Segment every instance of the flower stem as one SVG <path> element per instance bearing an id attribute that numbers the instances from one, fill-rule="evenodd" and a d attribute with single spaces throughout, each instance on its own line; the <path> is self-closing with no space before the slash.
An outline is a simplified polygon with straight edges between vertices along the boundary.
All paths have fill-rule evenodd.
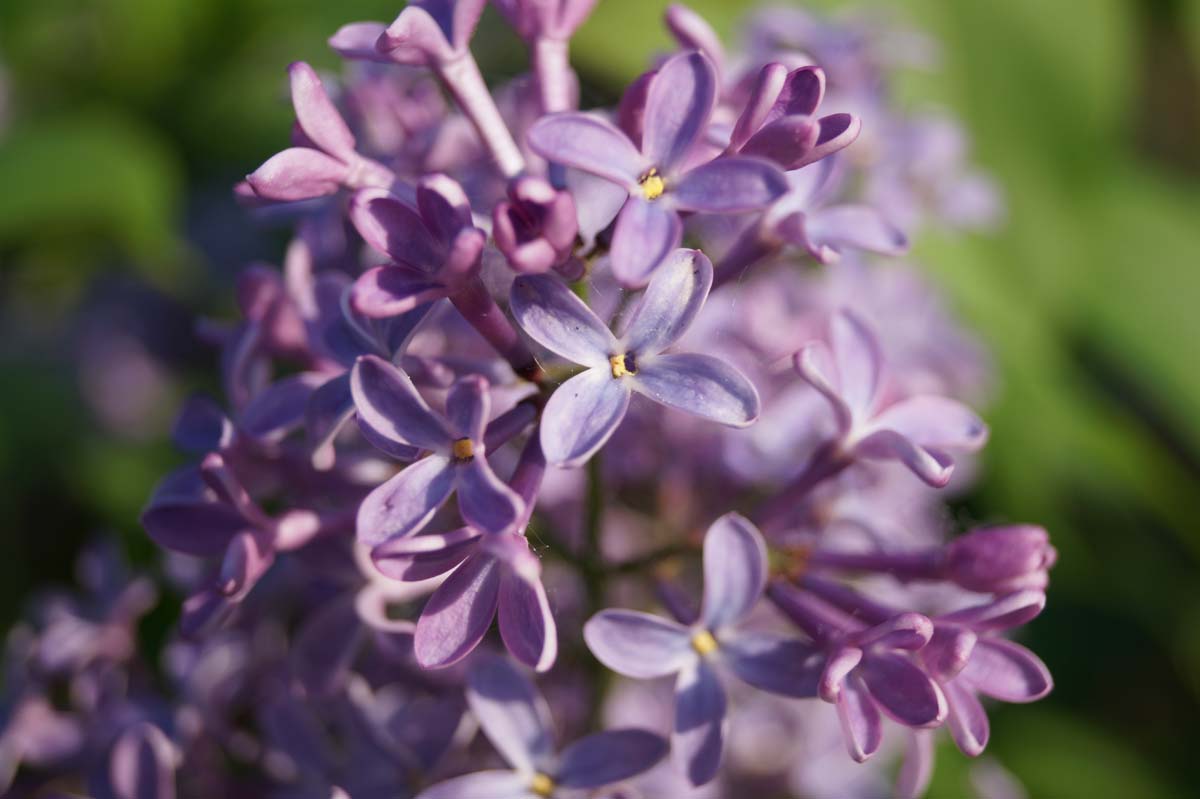
<path id="1" fill-rule="evenodd" d="M 524 158 L 502 117 L 484 81 L 474 57 L 468 52 L 452 60 L 437 65 L 437 72 L 463 112 L 471 122 L 500 170 L 506 178 L 511 178 L 525 170 Z"/>
<path id="2" fill-rule="evenodd" d="M 539 36 L 531 45 L 531 57 L 532 65 L 538 84 L 543 112 L 547 114 L 572 110 L 576 105 L 575 78 L 568 59 L 569 44 L 567 40 Z"/>
<path id="3" fill-rule="evenodd" d="M 507 317 L 497 304 L 481 280 L 477 277 L 470 280 L 460 289 L 450 296 L 450 300 L 463 316 L 509 363 L 518 375 L 535 383 L 540 382 L 542 376 L 540 368 L 533 356 Z"/>

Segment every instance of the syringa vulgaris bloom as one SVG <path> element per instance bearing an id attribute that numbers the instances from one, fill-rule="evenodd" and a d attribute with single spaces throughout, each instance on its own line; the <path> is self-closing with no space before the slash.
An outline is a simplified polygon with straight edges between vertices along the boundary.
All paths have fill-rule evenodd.
<path id="1" fill-rule="evenodd" d="M 648 81 L 640 147 L 616 126 L 593 114 L 565 113 L 547 116 L 532 127 L 527 136 L 531 148 L 549 161 L 588 172 L 620 186 L 629 194 L 617 217 L 611 247 L 614 274 L 627 287 L 644 287 L 657 267 L 681 243 L 683 227 L 679 212 L 738 213 L 762 208 L 787 191 L 783 172 L 766 160 L 741 156 L 726 156 L 700 164 L 692 163 L 693 149 L 703 137 L 717 99 L 717 76 L 709 59 L 698 51 L 675 55 Z"/>
<path id="2" fill-rule="evenodd" d="M 654 275 L 624 333 L 618 338 L 563 282 L 552 276 L 521 276 L 512 286 L 511 309 L 521 327 L 540 345 L 587 368 L 558 387 L 544 407 L 540 441 L 550 464 L 573 466 L 585 462 L 609 439 L 626 414 L 631 396 L 636 392 L 664 405 L 738 428 L 750 424 L 757 418 L 761 403 L 753 383 L 726 362 L 706 354 L 664 352 L 686 332 L 703 306 L 712 283 L 712 264 L 700 251 L 681 249 L 672 254 Z"/>

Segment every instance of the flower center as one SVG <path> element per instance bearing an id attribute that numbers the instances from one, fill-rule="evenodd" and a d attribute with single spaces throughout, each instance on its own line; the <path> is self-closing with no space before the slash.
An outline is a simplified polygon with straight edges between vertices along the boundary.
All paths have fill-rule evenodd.
<path id="1" fill-rule="evenodd" d="M 611 372 L 613 378 L 619 378 L 628 375 L 636 374 L 636 363 L 633 354 L 617 354 L 609 357 Z"/>
<path id="2" fill-rule="evenodd" d="M 533 775 L 530 786 L 530 791 L 538 797 L 551 797 L 556 787 L 554 780 L 548 775 L 539 772 Z"/>
<path id="3" fill-rule="evenodd" d="M 665 191 L 666 186 L 665 182 L 658 172 L 656 168 L 651 168 L 647 173 L 640 178 L 639 184 L 642 189 L 645 199 L 652 201 L 657 199 L 662 196 Z"/>
<path id="4" fill-rule="evenodd" d="M 691 640 L 691 646 L 700 656 L 707 656 L 718 649 L 718 643 L 713 635 L 708 630 L 703 630 L 694 634 Z"/>
<path id="5" fill-rule="evenodd" d="M 470 461 L 474 456 L 474 450 L 473 443 L 470 438 L 463 437 L 454 441 L 452 447 L 453 456 L 456 460 L 463 461 Z"/>

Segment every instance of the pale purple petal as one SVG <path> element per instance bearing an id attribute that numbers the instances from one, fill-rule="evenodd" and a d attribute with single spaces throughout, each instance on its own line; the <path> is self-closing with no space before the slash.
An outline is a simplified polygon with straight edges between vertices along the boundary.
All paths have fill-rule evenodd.
<path id="1" fill-rule="evenodd" d="M 1010 629 L 1027 623 L 1037 616 L 1045 608 L 1046 598 L 1045 592 L 1034 590 L 1027 590 L 1009 594 L 982 605 L 967 608 L 947 614 L 942 617 L 945 621 L 966 625 L 977 631 L 990 631 Z"/>
<path id="2" fill-rule="evenodd" d="M 557 388 L 545 405 L 543 412 L 540 437 L 542 447 L 548 462 L 557 466 L 575 466 L 586 462 L 611 436 L 624 418 L 630 400 L 630 389 L 625 380 L 612 378 L 606 363 L 605 367 L 589 369 L 573 377 Z"/>
<path id="3" fill-rule="evenodd" d="M 544 589 L 539 579 L 528 580 L 515 573 L 508 573 L 501 580 L 498 618 L 501 636 L 507 649 L 516 659 L 539 672 L 547 671 L 555 662 L 557 655 L 557 634 L 555 621 Z"/>
<path id="4" fill-rule="evenodd" d="M 852 672 L 861 662 L 864 655 L 862 650 L 852 646 L 840 646 L 829 655 L 821 672 L 818 682 L 818 695 L 827 702 L 836 702 L 843 691 Z"/>
<path id="5" fill-rule="evenodd" d="M 911 660 L 900 654 L 886 652 L 882 653 L 868 653 L 855 671 L 866 685 L 872 697 L 883 711 L 895 721 L 910 727 L 934 726 L 944 721 L 947 711 L 946 700 L 935 682 Z"/>
<path id="6" fill-rule="evenodd" d="M 418 621 L 414 641 L 414 649 L 417 661 L 423 668 L 441 668 L 454 664 L 474 650 L 490 627 L 497 609 L 501 570 L 495 559 L 485 554 L 477 553 L 466 560 L 440 585 L 427 602 Z"/>
<path id="7" fill-rule="evenodd" d="M 424 222 L 430 231 L 438 240 L 446 242 L 452 241 L 462 230 L 472 228 L 473 224 L 470 202 L 461 185 L 445 174 L 436 173 L 423 176 L 417 184 L 416 195 L 417 207 Z"/>
<path id="8" fill-rule="evenodd" d="M 484 437 L 484 428 L 490 415 L 490 400 L 488 380 L 478 375 L 468 375 L 456 381 L 448 394 L 446 402 L 447 418 L 456 437 L 464 437 L 476 442 L 481 442 Z"/>
<path id="9" fill-rule="evenodd" d="M 348 371 L 326 382 L 312 393 L 305 408 L 304 424 L 309 448 L 316 467 L 322 469 L 331 468 L 334 459 L 333 442 L 340 431 L 353 415 L 355 410 L 350 385 L 350 372 Z M 420 450 L 389 442 L 390 446 L 403 447 L 408 450 L 402 460 L 414 460 Z"/>
<path id="10" fill-rule="evenodd" d="M 875 208 L 864 205 L 839 205 L 816 210 L 805 216 L 803 227 L 805 241 L 801 242 L 822 263 L 833 262 L 845 249 L 856 249 L 888 255 L 900 255 L 908 251 L 908 238 L 902 231 L 893 225 Z"/>
<path id="11" fill-rule="evenodd" d="M 851 429 L 854 421 L 852 410 L 841 395 L 836 364 L 833 353 L 829 346 L 823 341 L 813 341 L 803 346 L 794 357 L 794 365 L 800 376 L 815 389 L 828 401 L 837 421 L 839 431 L 844 434 Z"/>
<path id="12" fill-rule="evenodd" d="M 663 173 L 670 173 L 673 167 L 687 155 L 692 146 L 701 136 L 713 111 L 717 96 L 717 75 L 712 62 L 704 54 L 693 51 L 674 56 L 662 66 L 651 80 L 648 88 L 642 142 L 642 151 L 645 157 Z"/>
<path id="13" fill-rule="evenodd" d="M 485 656 L 475 660 L 468 673 L 467 700 L 487 737 L 510 765 L 526 772 L 533 772 L 553 751 L 553 739 L 549 708 L 532 683 L 507 660 L 494 656 Z"/>
<path id="14" fill-rule="evenodd" d="M 713 271 L 711 261 L 699 250 L 681 249 L 676 251 L 656 270 L 631 319 L 622 340 L 626 351 L 641 354 L 658 353 L 675 343 L 689 327 L 704 304 L 712 285 Z"/>
<path id="15" fill-rule="evenodd" d="M 634 390 L 662 404 L 723 424 L 735 427 L 743 427 L 755 422 L 762 407 L 759 396 L 753 384 L 742 374 L 723 360 L 712 356 L 692 353 L 676 353 L 657 356 L 648 362 L 638 362 L 638 372 L 628 379 Z"/>
<path id="16" fill-rule="evenodd" d="M 623 132 L 606 120 L 587 114 L 570 112 L 551 115 L 541 119 L 529 129 L 526 140 L 530 148 L 548 161 L 581 170 L 620 185 L 630 191 L 638 191 L 637 181 L 650 166 Z"/>
<path id="17" fill-rule="evenodd" d="M 597 788 L 630 779 L 650 769 L 667 755 L 668 745 L 662 737 L 646 730 L 634 729 L 619 729 L 606 731 L 587 736 L 570 745 L 561 753 L 556 782 L 565 789 L 586 789 Z"/>
<path id="18" fill-rule="evenodd" d="M 849 407 L 856 421 L 861 421 L 868 418 L 876 402 L 883 369 L 883 358 L 875 332 L 856 314 L 846 309 L 833 314 L 829 322 L 830 344 L 838 377 L 837 385 L 841 396 Z"/>
<path id="19" fill-rule="evenodd" d="M 937 449 L 955 449 L 971 452 L 980 449 L 987 440 L 988 428 L 972 410 L 962 403 L 949 398 L 931 395 L 921 395 L 910 397 L 884 409 L 872 420 L 872 427 L 894 430 L 922 447 Z"/>
<path id="20" fill-rule="evenodd" d="M 771 62 L 764 65 L 755 77 L 749 96 L 733 128 L 729 147 L 731 152 L 737 152 L 754 133 L 763 125 L 785 85 L 788 75 L 787 69 L 782 63 Z"/>
<path id="21" fill-rule="evenodd" d="M 548 349 L 574 362 L 588 366 L 607 368 L 609 356 L 617 352 L 617 342 L 609 329 L 582 300 L 557 278 L 546 275 L 525 275 L 514 280 L 510 296 L 510 308 L 516 321 L 529 336 Z"/>
<path id="22" fill-rule="evenodd" d="M 610 256 L 613 273 L 625 288 L 639 288 L 646 285 L 655 269 L 674 250 L 679 247 L 682 237 L 682 222 L 673 207 L 661 200 L 649 201 L 638 195 L 631 195 L 618 214 L 612 237 Z"/>
<path id="23" fill-rule="evenodd" d="M 239 425 L 243 432 L 261 441 L 277 440 L 301 425 L 311 396 L 317 387 L 325 381 L 324 376 L 316 373 L 300 373 L 276 382 L 257 394 L 240 414 Z"/>
<path id="24" fill-rule="evenodd" d="M 825 661 L 825 654 L 808 642 L 767 633 L 741 633 L 730 638 L 721 638 L 720 651 L 722 659 L 741 680 L 758 689 L 786 696 L 801 698 L 817 697 L 818 684 Z"/>
<path id="25" fill-rule="evenodd" d="M 431 66 L 451 60 L 455 55 L 455 49 L 447 37 L 446 29 L 431 11 L 414 2 L 403 9 L 397 18 L 379 37 L 375 48 L 396 63 L 414 66 Z M 436 2 L 429 5 L 437 6 Z"/>
<path id="26" fill-rule="evenodd" d="M 396 260 L 431 272 L 440 267 L 445 256 L 445 249 L 430 233 L 417 211 L 384 189 L 364 189 L 355 193 L 350 204 L 348 213 L 350 220 L 366 242 L 376 250 Z"/>
<path id="27" fill-rule="evenodd" d="M 879 712 L 864 686 L 851 676 L 839 693 L 836 704 L 844 740 L 852 759 L 860 763 L 864 762 L 877 751 L 882 741 L 882 721 Z"/>
<path id="28" fill-rule="evenodd" d="M 376 47 L 377 42 L 386 29 L 386 24 L 375 22 L 359 22 L 343 25 L 327 42 L 332 49 L 344 58 L 390 63 L 389 59 L 379 52 Z"/>
<path id="29" fill-rule="evenodd" d="M 336 193 L 349 174 L 349 169 L 346 164 L 317 150 L 304 147 L 292 147 L 284 150 L 273 156 L 247 177 L 247 182 L 258 196 L 266 199 L 286 202 L 309 199 Z"/>
<path id="30" fill-rule="evenodd" d="M 173 745 L 158 728 L 146 722 L 142 722 L 125 731 L 118 739 L 110 755 L 109 766 L 110 781 L 115 799 L 175 799 L 175 757 Z"/>
<path id="31" fill-rule="evenodd" d="M 438 783 L 426 789 L 417 795 L 417 799 L 529 799 L 531 795 L 529 789 L 530 776 L 511 771 L 505 770 L 492 770 L 469 774 Z"/>
<path id="32" fill-rule="evenodd" d="M 961 673 L 961 678 L 985 695 L 1008 702 L 1031 702 L 1046 696 L 1051 690 L 1053 683 L 1049 670 L 1039 658 L 1023 646 L 1007 640 L 988 637 L 979 640 L 968 663 Z"/>
<path id="33" fill-rule="evenodd" d="M 785 174 L 774 164 L 762 158 L 743 156 L 730 156 L 720 158 L 691 170 L 681 177 L 676 184 L 668 186 L 668 194 L 678 209 L 710 213 L 739 213 L 763 208 L 786 193 L 789 185 Z"/>
<path id="34" fill-rule="evenodd" d="M 668 6 L 664 19 L 665 23 L 682 50 L 698 50 L 708 57 L 719 73 L 725 61 L 724 52 L 720 37 L 708 22 L 693 10 L 681 4 L 674 3 Z"/>
<path id="35" fill-rule="evenodd" d="M 736 513 L 728 513 L 715 521 L 708 529 L 703 544 L 704 596 L 701 617 L 703 624 L 712 631 L 738 621 L 750 612 L 763 593 L 767 575 L 767 554 L 766 545 L 760 533 L 748 519 Z"/>
<path id="36" fill-rule="evenodd" d="M 606 609 L 593 616 L 583 627 L 584 638 L 590 650 L 605 666 L 623 675 L 637 679 L 649 679 L 676 673 L 696 659 L 696 654 L 691 647 L 689 630 L 676 622 L 645 613 L 619 609 Z"/>
<path id="37" fill-rule="evenodd" d="M 456 464 L 458 505 L 463 520 L 469 525 L 484 532 L 499 533 L 511 530 L 522 516 L 524 509 L 524 502 L 516 493 L 496 476 L 483 455 L 479 453 L 466 463 Z"/>
<path id="38" fill-rule="evenodd" d="M 935 751 L 934 732 L 913 729 L 908 736 L 908 743 L 901 769 L 897 778 L 896 791 L 899 799 L 918 799 L 925 795 L 932 777 Z"/>
<path id="39" fill-rule="evenodd" d="M 445 573 L 456 567 L 475 550 L 479 538 L 484 534 L 470 527 L 462 527 L 448 533 L 438 534 L 429 534 L 400 538 L 392 538 L 377 546 L 371 552 L 372 561 L 380 572 L 389 578 L 401 581 L 418 582 Z"/>
<path id="40" fill-rule="evenodd" d="M 400 264 L 372 268 L 360 276 L 353 285 L 351 298 L 354 310 L 370 318 L 383 318 L 408 313 L 421 306 L 447 296 L 448 292 L 444 284 L 418 269 Z"/>
<path id="41" fill-rule="evenodd" d="M 432 412 L 418 393 L 407 374 L 390 363 L 376 356 L 363 356 L 356 363 L 351 373 L 351 388 L 360 425 L 369 428 L 380 437 L 398 443 L 441 452 L 447 451 L 454 437 L 441 418 Z"/>
<path id="42" fill-rule="evenodd" d="M 912 612 L 905 612 L 897 615 L 854 636 L 853 639 L 856 646 L 863 648 L 870 646 L 887 649 L 900 649 L 914 651 L 921 649 L 929 643 L 934 633 L 934 626 L 928 617 Z"/>
<path id="43" fill-rule="evenodd" d="M 816 144 L 807 154 L 801 163 L 793 168 L 797 168 L 818 161 L 843 149 L 855 141 L 861 131 L 861 120 L 857 117 L 843 112 L 823 117 L 819 120 L 820 132 Z"/>
<path id="44" fill-rule="evenodd" d="M 672 756 L 677 766 L 687 777 L 692 784 L 698 786 L 710 782 L 718 773 L 721 763 L 726 723 L 726 694 L 717 674 L 707 661 L 697 658 L 680 672 L 675 688 L 675 721 L 671 741 Z"/>
<path id="45" fill-rule="evenodd" d="M 455 483 L 455 468 L 449 458 L 435 454 L 413 463 L 372 491 L 360 505 L 357 516 L 357 538 L 366 546 L 373 547 L 394 536 L 406 536 L 416 533 L 426 525 L 453 491 Z"/>
<path id="46" fill-rule="evenodd" d="M 806 158 L 816 144 L 820 131 L 817 121 L 807 116 L 793 115 L 779 118 L 766 124 L 743 144 L 739 152 L 746 156 L 755 156 L 769 160 L 785 170 L 797 169 L 806 162 Z"/>
<path id="47" fill-rule="evenodd" d="M 965 754 L 972 757 L 977 756 L 984 751 L 989 737 L 990 725 L 985 711 L 975 694 L 968 687 L 956 680 L 948 683 L 944 686 L 950 710 L 947 721 L 951 735 L 957 747 Z"/>
<path id="48" fill-rule="evenodd" d="M 904 464 L 918 477 L 932 487 L 941 488 L 948 484 L 953 472 L 953 460 L 945 453 L 920 447 L 904 436 L 892 430 L 885 429 L 872 432 L 857 441 L 853 447 L 855 454 L 869 458 L 897 460 Z"/>
<path id="49" fill-rule="evenodd" d="M 296 113 L 297 122 L 307 139 L 329 154 L 348 162 L 356 157 L 355 138 L 326 92 L 318 76 L 311 66 L 303 62 L 295 62 L 289 66 L 289 73 L 292 102 Z"/>
<path id="50" fill-rule="evenodd" d="M 186 400 L 172 428 L 171 437 L 172 441 L 178 448 L 187 452 L 199 454 L 227 447 L 232 441 L 235 433 L 232 423 L 213 398 L 202 395 L 193 395 Z"/>
<path id="51" fill-rule="evenodd" d="M 319 606 L 312 614 L 307 616 L 292 642 L 291 657 L 296 678 L 301 682 L 310 696 L 328 696 L 340 687 L 364 637 L 364 627 L 359 623 L 353 595 L 345 595 Z"/>

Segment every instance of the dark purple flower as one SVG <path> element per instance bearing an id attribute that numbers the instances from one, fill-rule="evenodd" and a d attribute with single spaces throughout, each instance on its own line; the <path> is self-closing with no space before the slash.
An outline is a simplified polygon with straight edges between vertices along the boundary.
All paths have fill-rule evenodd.
<path id="1" fill-rule="evenodd" d="M 688 353 L 662 353 L 684 334 L 706 301 L 712 280 L 712 264 L 700 251 L 679 249 L 654 274 L 624 334 L 618 339 L 592 310 L 557 279 L 547 276 L 523 276 L 513 283 L 510 307 L 519 325 L 535 340 L 556 353 L 587 368 L 558 388 L 544 407 L 540 440 L 550 464 L 576 466 L 590 458 L 611 436 L 624 417 L 633 391 L 658 402 L 727 425 L 742 427 L 754 422 L 761 404 L 754 386 L 739 372 L 722 360 L 708 355 Z"/>
<path id="2" fill-rule="evenodd" d="M 717 77 L 709 59 L 697 51 L 674 56 L 657 72 L 648 85 L 642 140 L 640 150 L 621 130 L 597 117 L 578 113 L 561 113 L 544 118 L 530 129 L 527 140 L 534 151 L 548 160 L 588 172 L 623 187 L 629 196 L 617 217 L 611 251 L 614 273 L 625 286 L 644 287 L 654 271 L 681 242 L 683 228 L 678 212 L 737 213 L 763 208 L 786 191 L 786 179 L 778 169 L 766 161 L 738 156 L 720 158 L 698 166 L 688 160 L 705 130 L 717 99 Z"/>
<path id="3" fill-rule="evenodd" d="M 1049 536 L 1044 528 L 1032 525 L 1017 525 L 979 528 L 949 542 L 945 551 L 944 573 L 946 578 L 968 590 L 998 594 L 1031 589 L 1044 590 L 1049 582 L 1048 571 L 1057 560 L 1057 552 L 1049 542 Z"/>
<path id="4" fill-rule="evenodd" d="M 578 231 L 578 225 L 574 200 L 569 192 L 557 189 L 541 178 L 522 176 L 508 184 L 508 199 L 497 204 L 493 210 L 493 235 L 497 248 L 503 253 L 514 270 L 525 273 L 541 273 L 563 264 L 572 253 Z"/>
<path id="5" fill-rule="evenodd" d="M 816 695 L 816 673 L 810 668 L 815 652 L 806 641 L 736 629 L 762 597 L 767 578 L 766 544 L 751 522 L 735 514 L 726 514 L 709 527 L 704 544 L 705 591 L 700 619 L 692 626 L 631 610 L 603 610 L 586 623 L 583 634 L 590 649 L 606 666 L 628 677 L 645 679 L 676 675 L 676 703 L 672 750 L 676 762 L 695 786 L 707 783 L 717 775 L 724 749 L 727 698 L 716 668 L 726 668 L 743 681 L 762 690 L 794 697 L 810 697 Z"/>
<path id="6" fill-rule="evenodd" d="M 647 771 L 666 755 L 667 743 L 654 733 L 636 729 L 609 730 L 588 736 L 556 753 L 548 707 L 533 685 L 507 661 L 494 657 L 482 657 L 475 662 L 468 675 L 467 701 L 487 737 L 513 769 L 484 771 L 448 780 L 423 791 L 417 799 L 522 799 L 562 797 L 616 783 Z"/>

